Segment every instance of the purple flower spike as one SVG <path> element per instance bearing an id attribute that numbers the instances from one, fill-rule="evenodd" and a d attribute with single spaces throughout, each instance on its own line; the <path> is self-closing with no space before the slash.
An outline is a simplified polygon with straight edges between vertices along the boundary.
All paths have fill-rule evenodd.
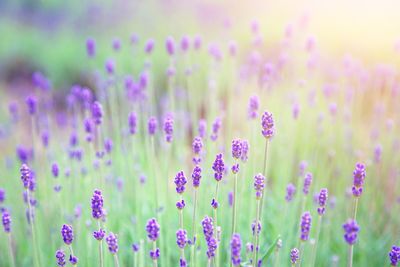
<path id="1" fill-rule="evenodd" d="M 274 136 L 275 130 L 274 125 L 274 121 L 271 113 L 267 111 L 265 111 L 262 116 L 261 122 L 263 130 L 262 131 L 263 136 L 268 139 L 272 138 Z"/>
<path id="2" fill-rule="evenodd" d="M 261 224 L 259 220 L 257 224 L 255 219 L 254 221 L 253 221 L 251 226 L 253 235 L 259 235 L 261 231 Z"/>
<path id="3" fill-rule="evenodd" d="M 116 38 L 114 38 L 112 42 L 112 47 L 114 51 L 119 51 L 121 48 L 121 43 L 120 39 Z"/>
<path id="4" fill-rule="evenodd" d="M 233 234 L 230 245 L 231 245 L 231 258 L 233 266 L 240 266 L 241 260 L 240 253 L 242 244 L 241 239 L 239 234 Z"/>
<path id="5" fill-rule="evenodd" d="M 172 36 L 168 36 L 166 40 L 165 46 L 166 46 L 167 53 L 171 56 L 174 55 L 175 51 L 175 42 Z"/>
<path id="6" fill-rule="evenodd" d="M 203 145 L 202 139 L 199 137 L 195 137 L 192 143 L 192 146 L 194 154 L 198 155 L 201 152 Z"/>
<path id="7" fill-rule="evenodd" d="M 110 232 L 108 236 L 106 238 L 106 242 L 108 246 L 108 248 L 111 254 L 116 254 L 118 251 L 118 239 L 116 235 L 114 233 Z"/>
<path id="8" fill-rule="evenodd" d="M 152 241 L 156 241 L 159 235 L 160 227 L 158 223 L 155 218 L 152 218 L 148 220 L 146 227 L 147 234 L 149 239 Z"/>
<path id="9" fill-rule="evenodd" d="M 231 169 L 233 174 L 235 174 L 239 172 L 240 168 L 239 169 L 239 164 L 238 163 L 233 165 L 232 165 Z"/>
<path id="10" fill-rule="evenodd" d="M 207 134 L 207 124 L 206 120 L 202 119 L 199 122 L 198 129 L 199 135 L 201 138 L 205 138 Z"/>
<path id="11" fill-rule="evenodd" d="M 146 42 L 145 47 L 145 51 L 147 54 L 151 54 L 154 48 L 155 43 L 153 39 L 150 39 Z"/>
<path id="12" fill-rule="evenodd" d="M 165 119 L 164 123 L 164 127 L 165 137 L 167 142 L 171 143 L 173 139 L 173 126 L 174 122 L 171 116 L 167 116 Z"/>
<path id="13" fill-rule="evenodd" d="M 213 258 L 215 255 L 215 251 L 217 247 L 217 242 L 213 236 L 214 233 L 213 222 L 212 218 L 206 216 L 202 221 L 203 232 L 206 240 L 208 249 L 207 250 L 207 254 L 208 258 Z"/>
<path id="14" fill-rule="evenodd" d="M 157 260 L 160 256 L 160 252 L 159 248 L 154 249 L 156 250 L 151 250 L 150 253 L 150 258 L 154 260 Z"/>
<path id="15" fill-rule="evenodd" d="M 218 154 L 213 164 L 212 169 L 213 169 L 215 173 L 214 174 L 214 178 L 218 181 L 220 181 L 222 179 L 224 170 L 225 170 L 225 165 L 222 156 L 222 154 Z"/>
<path id="16" fill-rule="evenodd" d="M 71 264 L 72 265 L 77 265 L 78 261 L 78 258 L 76 256 L 72 255 L 70 255 L 69 260 L 69 261 Z"/>
<path id="17" fill-rule="evenodd" d="M 184 53 L 185 52 L 189 49 L 190 43 L 189 37 L 185 35 L 185 36 L 182 37 L 180 45 L 181 45 L 181 49 Z"/>
<path id="18" fill-rule="evenodd" d="M 310 187 L 312 183 L 313 177 L 311 173 L 306 173 L 304 180 L 303 191 L 304 194 L 307 195 L 309 193 Z"/>
<path id="19" fill-rule="evenodd" d="M 154 135 L 157 129 L 158 123 L 156 118 L 154 117 L 150 117 L 148 121 L 148 131 L 149 135 Z"/>
<path id="20" fill-rule="evenodd" d="M 98 101 L 95 101 L 92 105 L 91 110 L 92 116 L 92 120 L 93 118 L 94 123 L 98 125 L 101 124 L 103 115 L 103 111 L 102 106 Z"/>
<path id="21" fill-rule="evenodd" d="M 103 240 L 103 239 L 105 235 L 105 231 L 102 229 L 97 230 L 99 231 L 94 231 L 93 233 L 93 237 L 97 240 L 99 241 Z"/>
<path id="22" fill-rule="evenodd" d="M 182 210 L 185 206 L 185 202 L 183 199 L 181 200 L 176 203 L 176 207 L 180 210 Z"/>
<path id="23" fill-rule="evenodd" d="M 56 179 L 59 175 L 59 168 L 57 163 L 53 163 L 51 169 L 53 175 Z"/>
<path id="24" fill-rule="evenodd" d="M 113 148 L 113 143 L 111 139 L 107 138 L 106 140 L 105 138 L 104 144 L 104 148 L 107 154 L 110 154 Z"/>
<path id="25" fill-rule="evenodd" d="M 42 143 L 45 148 L 47 148 L 49 143 L 49 132 L 45 130 L 44 130 L 41 135 L 41 137 Z"/>
<path id="26" fill-rule="evenodd" d="M 311 227 L 311 223 L 312 219 L 310 212 L 306 211 L 307 212 L 304 212 L 301 218 L 301 221 L 300 226 L 301 230 L 300 239 L 303 241 L 307 241 L 309 238 L 310 231 Z"/>
<path id="27" fill-rule="evenodd" d="M 218 137 L 218 133 L 220 129 L 221 125 L 221 123 L 222 123 L 220 118 L 216 118 L 213 124 L 212 125 L 212 132 L 211 137 L 210 137 L 212 141 L 216 141 Z"/>
<path id="28" fill-rule="evenodd" d="M 91 200 L 92 216 L 95 219 L 100 219 L 102 218 L 104 214 L 103 205 L 103 199 L 101 191 L 96 189 L 94 192 L 94 193 Z"/>
<path id="29" fill-rule="evenodd" d="M 28 111 L 30 115 L 34 115 L 36 113 L 37 107 L 37 98 L 34 96 L 28 96 L 25 101 L 27 105 Z"/>
<path id="30" fill-rule="evenodd" d="M 251 119 L 256 119 L 258 115 L 259 101 L 258 96 L 254 95 L 249 98 L 248 111 L 248 117 Z"/>
<path id="31" fill-rule="evenodd" d="M 291 202 L 292 201 L 294 196 L 296 192 L 296 187 L 291 183 L 289 183 L 286 189 L 286 191 L 287 193 L 285 198 L 287 202 Z"/>
<path id="32" fill-rule="evenodd" d="M 357 163 L 354 171 L 353 172 L 353 178 L 354 178 L 352 190 L 353 194 L 353 196 L 357 197 L 361 196 L 363 190 L 363 186 L 366 174 L 365 167 L 365 165 L 361 163 Z"/>
<path id="33" fill-rule="evenodd" d="M 350 245 L 352 245 L 356 243 L 359 230 L 359 227 L 356 221 L 352 219 L 349 219 L 344 225 L 343 223 L 343 228 L 345 233 L 344 236 L 345 241 Z"/>
<path id="34" fill-rule="evenodd" d="M 261 198 L 264 190 L 265 184 L 265 177 L 260 173 L 256 175 L 255 174 L 254 181 L 254 187 L 256 191 L 256 198 L 259 199 Z"/>
<path id="35" fill-rule="evenodd" d="M 388 255 L 389 255 L 390 263 L 391 261 L 391 266 L 398 266 L 398 264 L 400 260 L 400 247 L 394 245 Z"/>
<path id="36" fill-rule="evenodd" d="M 141 246 L 137 243 L 133 243 L 135 244 L 132 244 L 132 249 L 134 253 L 135 251 L 135 253 L 139 251 L 140 247 Z"/>
<path id="37" fill-rule="evenodd" d="M 0 204 L 2 204 L 5 200 L 5 190 L 2 188 L 0 188 Z"/>
<path id="38" fill-rule="evenodd" d="M 177 241 L 176 241 L 179 248 L 183 249 L 186 245 L 187 241 L 187 232 L 185 230 L 181 229 L 179 229 L 176 233 L 176 237 Z"/>
<path id="39" fill-rule="evenodd" d="M 317 210 L 317 211 L 319 215 L 323 215 L 325 212 L 325 207 L 327 202 L 328 196 L 328 189 L 324 188 L 323 187 L 320 191 L 318 198 L 318 202 L 319 206 Z"/>
<path id="40" fill-rule="evenodd" d="M 137 129 L 136 130 L 137 126 L 137 117 L 135 112 L 131 112 L 129 115 L 128 119 L 129 129 L 130 134 L 133 135 L 136 133 Z"/>
<path id="41" fill-rule="evenodd" d="M 379 144 L 375 146 L 374 153 L 374 159 L 375 163 L 379 163 L 381 162 L 382 152 L 382 145 Z"/>
<path id="42" fill-rule="evenodd" d="M 200 35 L 197 35 L 194 37 L 193 44 L 195 50 L 199 50 L 200 49 L 202 44 L 202 40 Z"/>
<path id="43" fill-rule="evenodd" d="M 61 233 L 63 240 L 65 244 L 70 245 L 72 242 L 74 237 L 73 232 L 72 226 L 64 224 L 61 229 Z"/>
<path id="44" fill-rule="evenodd" d="M 11 232 L 11 221 L 12 223 L 11 217 L 8 211 L 6 210 L 4 210 L 2 214 L 2 225 L 3 223 L 4 232 L 9 233 Z"/>
<path id="45" fill-rule="evenodd" d="M 293 248 L 290 252 L 290 258 L 292 265 L 296 265 L 296 264 L 299 259 L 300 252 L 299 251 L 297 248 Z"/>
<path id="46" fill-rule="evenodd" d="M 115 68 L 115 63 L 113 59 L 108 59 L 105 64 L 105 69 L 107 73 L 111 75 L 112 74 L 114 74 Z"/>
<path id="47" fill-rule="evenodd" d="M 60 249 L 56 251 L 56 255 L 55 256 L 57 260 L 57 265 L 61 267 L 64 267 L 66 264 L 65 255 L 64 251 Z"/>
<path id="48" fill-rule="evenodd" d="M 26 164 L 22 164 L 21 168 L 20 169 L 21 179 L 25 188 L 29 188 L 32 181 L 32 174 L 30 169 Z"/>
<path id="49" fill-rule="evenodd" d="M 232 142 L 232 157 L 236 159 L 239 159 L 241 157 L 242 151 L 242 141 L 239 139 L 234 139 Z"/>
<path id="50" fill-rule="evenodd" d="M 94 39 L 89 37 L 86 41 L 86 49 L 88 57 L 94 57 L 96 53 L 96 44 Z"/>
<path id="51" fill-rule="evenodd" d="M 185 176 L 183 171 L 179 171 L 175 177 L 174 182 L 176 186 L 176 191 L 178 194 L 182 194 L 185 190 L 185 185 L 187 182 L 187 180 Z"/>
<path id="52" fill-rule="evenodd" d="M 249 146 L 249 142 L 246 140 L 242 140 L 242 147 L 241 158 L 242 162 L 246 162 L 248 160 Z"/>
<path id="53" fill-rule="evenodd" d="M 200 180 L 202 176 L 201 175 L 202 170 L 201 167 L 197 166 L 195 166 L 192 173 L 193 185 L 194 188 L 198 188 L 200 184 Z"/>

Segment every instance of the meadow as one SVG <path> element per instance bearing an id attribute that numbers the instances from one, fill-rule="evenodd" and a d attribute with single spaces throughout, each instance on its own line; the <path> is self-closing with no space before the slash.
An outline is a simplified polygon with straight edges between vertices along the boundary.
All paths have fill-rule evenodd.
<path id="1" fill-rule="evenodd" d="M 59 62 L 49 60 L 49 67 L 60 68 L 64 61 L 73 62 L 83 73 L 63 92 L 57 88 L 62 71 L 53 76 L 38 69 L 30 74 L 29 81 L 20 93 L 1 92 L 0 125 L 0 203 L 2 222 L 0 237 L 0 266 L 20 267 L 27 266 L 166 266 L 396 266 L 400 258 L 399 237 L 400 228 L 399 167 L 400 79 L 398 65 L 384 61 L 374 64 L 349 54 L 338 56 L 324 52 L 319 46 L 318 39 L 307 31 L 306 19 L 302 17 L 281 29 L 281 36 L 275 40 L 264 41 L 263 29 L 257 20 L 247 21 L 247 34 L 238 38 L 210 40 L 205 33 L 155 35 L 148 33 L 123 35 L 109 39 L 92 35 L 81 38 L 78 42 L 57 48 Z M 387 54 L 399 59 L 398 50 L 393 49 Z M 75 51 L 63 55 L 63 48 Z"/>

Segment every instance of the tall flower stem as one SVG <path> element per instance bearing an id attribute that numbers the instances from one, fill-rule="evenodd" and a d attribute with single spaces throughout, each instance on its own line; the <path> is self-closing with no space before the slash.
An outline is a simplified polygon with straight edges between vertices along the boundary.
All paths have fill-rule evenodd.
<path id="1" fill-rule="evenodd" d="M 300 242 L 299 257 L 298 263 L 298 267 L 301 267 L 302 261 L 304 257 L 303 258 L 304 250 L 304 242 Z"/>
<path id="2" fill-rule="evenodd" d="M 277 249 L 275 253 L 275 256 L 274 267 L 277 267 L 278 266 L 280 251 L 280 249 Z"/>
<path id="3" fill-rule="evenodd" d="M 252 264 L 253 266 L 257 266 L 258 258 L 258 241 L 259 243 L 258 236 L 258 226 L 260 215 L 260 208 L 262 199 L 261 197 L 261 200 L 259 199 L 256 200 L 256 218 L 254 231 L 253 238 L 254 242 L 253 243 L 253 260 Z"/>
<path id="4" fill-rule="evenodd" d="M 158 265 L 157 259 L 153 259 L 153 267 L 157 267 Z M 157 247 L 156 246 L 156 241 L 153 241 L 153 251 L 156 251 Z"/>
<path id="5" fill-rule="evenodd" d="M 119 263 L 117 254 L 115 254 L 113 255 L 114 261 L 114 263 L 115 267 L 119 267 Z"/>
<path id="6" fill-rule="evenodd" d="M 11 233 L 9 233 L 7 234 L 8 238 L 8 242 L 9 254 L 11 265 L 13 267 L 17 266 L 15 264 L 15 260 L 12 248 L 12 242 Z"/>
<path id="7" fill-rule="evenodd" d="M 217 242 L 218 243 L 218 238 L 217 233 L 218 223 L 217 208 L 214 208 L 214 215 L 215 229 L 214 233 L 215 239 Z M 219 244 L 218 244 L 216 250 L 216 255 L 214 261 L 215 259 L 216 265 L 218 267 L 219 265 Z M 217 181 L 215 193 L 215 198 L 214 198 L 218 203 L 218 197 L 219 185 L 219 181 Z"/>
<path id="8" fill-rule="evenodd" d="M 195 258 L 196 238 L 197 240 L 196 234 L 197 236 L 196 229 L 196 216 L 197 198 L 197 188 L 194 188 L 194 204 L 193 211 L 192 230 L 192 238 L 193 236 L 191 251 L 191 266 L 195 267 L 196 260 Z"/>
<path id="9" fill-rule="evenodd" d="M 73 257 L 74 255 L 73 249 L 71 244 L 67 247 L 69 247 L 70 253 Z M 79 264 L 74 265 L 77 267 L 78 265 Z"/>
<path id="10" fill-rule="evenodd" d="M 319 215 L 318 218 L 317 226 L 317 230 L 315 239 L 315 243 L 313 248 L 312 259 L 312 264 L 310 266 L 314 267 L 315 265 L 316 257 L 317 253 L 318 243 L 320 232 L 322 219 L 322 215 Z"/>
<path id="11" fill-rule="evenodd" d="M 102 240 L 99 240 L 99 263 L 100 267 L 103 267 L 104 266 L 103 253 L 103 247 L 102 242 L 103 244 Z M 99 219 L 98 221 L 98 227 L 100 231 L 101 228 L 101 223 Z"/>
<path id="12" fill-rule="evenodd" d="M 30 201 L 30 198 L 29 189 L 26 190 L 27 195 L 28 211 L 29 223 L 31 228 L 32 240 L 33 244 L 34 260 L 34 266 L 41 266 L 39 260 L 39 258 L 37 248 L 37 243 L 35 229 L 34 224 L 34 220 L 32 214 L 32 209 Z"/>
<path id="13" fill-rule="evenodd" d="M 352 243 L 349 248 L 349 255 L 347 267 L 352 267 L 353 259 L 354 250 L 354 246 Z M 356 219 L 358 207 L 358 197 L 356 197 L 354 201 L 353 218 L 355 221 Z"/>
<path id="14" fill-rule="evenodd" d="M 234 180 L 233 197 L 233 203 L 232 220 L 232 231 L 231 235 L 233 235 L 236 231 L 236 226 L 237 208 L 237 189 L 238 177 L 238 173 L 235 173 Z"/>

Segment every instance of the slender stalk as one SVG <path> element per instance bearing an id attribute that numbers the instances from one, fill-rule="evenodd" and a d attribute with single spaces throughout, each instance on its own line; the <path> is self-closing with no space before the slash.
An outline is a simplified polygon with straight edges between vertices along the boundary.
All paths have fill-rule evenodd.
<path id="1" fill-rule="evenodd" d="M 317 248 L 319 237 L 321 225 L 322 219 L 322 215 L 319 215 L 318 218 L 317 227 L 317 231 L 315 239 L 315 243 L 313 248 L 312 259 L 312 264 L 310 266 L 314 267 L 315 265 L 316 258 L 317 252 Z"/>
<path id="2" fill-rule="evenodd" d="M 157 267 L 158 265 L 157 259 L 153 259 L 153 267 Z M 156 247 L 156 241 L 153 241 L 153 251 L 155 252 L 157 248 Z"/>
<path id="3" fill-rule="evenodd" d="M 304 242 L 301 242 L 300 245 L 299 254 L 298 267 L 301 267 L 302 262 L 303 258 L 304 246 Z"/>
<path id="4" fill-rule="evenodd" d="M 349 250 L 348 267 L 352 267 L 353 260 L 354 248 L 354 244 L 350 245 Z M 356 219 L 358 207 L 358 197 L 356 197 L 354 201 L 353 218 L 355 221 Z"/>
<path id="5" fill-rule="evenodd" d="M 236 226 L 237 208 L 237 191 L 238 175 L 239 174 L 235 173 L 234 180 L 233 198 L 233 203 L 232 220 L 232 236 L 236 231 Z"/>
<path id="6" fill-rule="evenodd" d="M 214 232 L 215 240 L 217 241 L 216 256 L 214 260 L 216 262 L 216 266 L 218 267 L 219 265 L 219 246 L 217 234 L 218 220 L 217 213 L 217 209 L 214 209 L 214 223 L 215 221 L 214 229 L 215 227 Z M 218 201 L 218 197 L 219 185 L 219 181 L 217 181 L 215 195 L 215 201 L 219 202 Z"/>
<path id="7" fill-rule="evenodd" d="M 114 263 L 115 267 L 119 267 L 119 263 L 117 254 L 115 254 L 113 255 L 114 261 Z"/>
<path id="8" fill-rule="evenodd" d="M 8 243 L 9 253 L 11 264 L 12 267 L 13 267 L 17 266 L 15 264 L 15 260 L 12 248 L 12 242 L 11 233 L 9 233 L 7 234 L 8 238 Z"/>
<path id="9" fill-rule="evenodd" d="M 73 249 L 71 244 L 67 247 L 69 247 L 70 253 L 73 257 L 74 255 Z M 79 264 L 74 265 L 77 267 L 78 265 Z"/>
<path id="10" fill-rule="evenodd" d="M 196 230 L 196 216 L 197 198 L 197 188 L 194 188 L 194 204 L 193 211 L 192 230 L 192 234 L 193 240 L 191 250 L 191 266 L 195 267 L 196 260 L 195 259 L 195 246 L 197 237 L 195 236 L 197 235 Z"/>
<path id="11" fill-rule="evenodd" d="M 34 260 L 34 266 L 41 266 L 39 260 L 37 248 L 37 243 L 35 229 L 34 224 L 34 220 L 32 214 L 32 209 L 30 201 L 30 198 L 29 189 L 26 189 L 27 196 L 28 210 L 29 223 L 31 228 L 32 240 L 33 244 Z"/>
<path id="12" fill-rule="evenodd" d="M 275 256 L 274 267 L 277 267 L 278 266 L 280 251 L 279 247 L 277 250 L 276 248 Z"/>
<path id="13" fill-rule="evenodd" d="M 261 200 L 257 198 L 256 203 L 256 218 L 254 231 L 253 238 L 254 242 L 253 243 L 253 261 L 252 265 L 255 266 L 257 266 L 258 256 L 258 224 L 260 216 L 260 205 Z"/>
<path id="14" fill-rule="evenodd" d="M 103 267 L 104 266 L 103 253 L 103 247 L 102 242 L 103 244 L 102 240 L 99 240 L 99 263 L 100 267 Z M 101 228 L 101 223 L 99 219 L 98 221 L 98 227 L 100 231 Z"/>

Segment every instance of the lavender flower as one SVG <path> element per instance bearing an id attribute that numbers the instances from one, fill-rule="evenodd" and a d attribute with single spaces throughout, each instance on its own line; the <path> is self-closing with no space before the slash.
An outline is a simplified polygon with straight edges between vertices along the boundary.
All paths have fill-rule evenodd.
<path id="1" fill-rule="evenodd" d="M 291 183 L 289 183 L 286 189 L 286 194 L 287 192 L 285 199 L 287 200 L 285 201 L 291 202 L 296 192 L 296 187 Z"/>
<path id="2" fill-rule="evenodd" d="M 375 163 L 379 163 L 381 162 L 382 150 L 382 145 L 379 144 L 375 146 L 374 153 L 374 159 Z"/>
<path id="3" fill-rule="evenodd" d="M 325 208 L 328 196 L 328 189 L 324 188 L 323 187 L 320 191 L 318 198 L 318 200 L 319 206 L 317 210 L 319 215 L 323 215 L 325 212 Z"/>
<path id="4" fill-rule="evenodd" d="M 154 249 L 156 250 L 151 250 L 150 253 L 150 258 L 154 260 L 157 260 L 160 256 L 160 252 L 159 248 Z"/>
<path id="5" fill-rule="evenodd" d="M 258 96 L 254 95 L 249 98 L 248 111 L 248 115 L 250 119 L 254 119 L 257 118 L 258 114 L 259 102 Z"/>
<path id="6" fill-rule="evenodd" d="M 199 122 L 198 130 L 199 134 L 200 137 L 202 138 L 206 137 L 207 132 L 206 134 L 206 132 L 207 124 L 205 120 L 203 119 L 202 118 Z"/>
<path id="7" fill-rule="evenodd" d="M 352 219 L 349 219 L 344 225 L 343 223 L 343 228 L 345 233 L 344 236 L 345 241 L 350 245 L 352 245 L 356 243 L 359 230 L 359 227 L 356 221 Z"/>
<path id="8" fill-rule="evenodd" d="M 176 206 L 178 210 L 182 210 L 185 206 L 185 201 L 182 199 L 180 200 L 176 203 Z"/>
<path id="9" fill-rule="evenodd" d="M 306 173 L 304 180 L 303 191 L 303 192 L 306 196 L 309 192 L 310 187 L 312 183 L 313 177 L 311 173 Z"/>
<path id="10" fill-rule="evenodd" d="M 362 194 L 364 181 L 366 176 L 365 165 L 361 163 L 357 163 L 354 171 L 353 172 L 353 178 L 354 178 L 352 190 L 353 194 L 353 196 L 358 197 Z"/>
<path id="11" fill-rule="evenodd" d="M 95 219 L 100 219 L 102 218 L 104 214 L 103 205 L 103 199 L 102 194 L 100 190 L 96 189 L 94 192 L 94 193 L 91 200 L 92 216 Z"/>
<path id="12" fill-rule="evenodd" d="M 232 157 L 236 159 L 239 159 L 241 157 L 242 151 L 242 141 L 239 139 L 234 139 L 232 142 Z"/>
<path id="13" fill-rule="evenodd" d="M 25 101 L 28 109 L 28 111 L 30 115 L 34 115 L 36 113 L 37 109 L 37 102 L 38 102 L 36 97 L 34 96 L 28 96 Z"/>
<path id="14" fill-rule="evenodd" d="M 158 126 L 157 119 L 154 117 L 150 117 L 148 121 L 148 131 L 149 135 L 154 135 L 157 129 L 157 124 Z"/>
<path id="15" fill-rule="evenodd" d="M 99 241 L 103 240 L 104 236 L 105 236 L 105 232 L 104 230 L 100 228 L 98 231 L 94 231 L 93 233 L 93 237 L 97 240 Z"/>
<path id="16" fill-rule="evenodd" d="M 22 164 L 21 168 L 20 169 L 21 179 L 25 188 L 29 188 L 32 181 L 32 176 L 30 168 L 25 164 Z"/>
<path id="17" fill-rule="evenodd" d="M 213 223 L 213 219 L 211 217 L 205 216 L 205 217 L 202 221 L 203 232 L 205 237 L 205 240 L 208 241 L 213 236 L 214 232 Z"/>
<path id="18" fill-rule="evenodd" d="M 94 57 L 96 52 L 96 44 L 94 39 L 89 37 L 86 41 L 86 45 L 87 55 L 90 57 Z"/>
<path id="19" fill-rule="evenodd" d="M 225 169 L 224 160 L 223 162 L 222 154 L 217 154 L 216 158 L 213 164 L 212 169 L 213 169 L 215 173 L 214 174 L 214 178 L 218 181 L 220 181 L 222 179 L 223 175 L 223 173 Z"/>
<path id="20" fill-rule="evenodd" d="M 106 152 L 106 153 L 110 154 L 113 148 L 113 143 L 111 139 L 107 138 L 106 140 L 105 138 L 104 144 L 104 148 Z"/>
<path id="21" fill-rule="evenodd" d="M 212 133 L 210 137 L 212 141 L 216 141 L 218 137 L 218 133 L 220 129 L 221 125 L 221 123 L 222 123 L 220 118 L 216 118 L 213 124 L 212 125 Z"/>
<path id="22" fill-rule="evenodd" d="M 272 118 L 272 113 L 268 112 L 269 111 L 264 111 L 261 121 L 262 127 L 263 128 L 262 133 L 265 138 L 269 139 L 273 137 L 275 132 L 274 123 L 273 116 Z"/>
<path id="23" fill-rule="evenodd" d="M 181 45 L 181 49 L 184 53 L 185 52 L 189 49 L 190 42 L 189 37 L 185 35 L 185 36 L 182 37 L 180 45 Z"/>
<path id="24" fill-rule="evenodd" d="M 146 227 L 147 234 L 149 239 L 152 241 L 156 241 L 159 235 L 160 227 L 158 223 L 155 218 L 152 218 L 148 220 Z"/>
<path id="25" fill-rule="evenodd" d="M 134 253 L 135 251 L 135 253 L 139 251 L 140 247 L 141 246 L 137 243 L 133 243 L 135 244 L 132 244 L 132 249 Z"/>
<path id="26" fill-rule="evenodd" d="M 248 159 L 249 146 L 249 142 L 246 140 L 242 140 L 242 145 L 241 158 L 242 162 L 246 162 Z"/>
<path id="27" fill-rule="evenodd" d="M 5 190 L 2 188 L 0 188 L 0 204 L 2 204 L 4 202 L 5 198 Z"/>
<path id="28" fill-rule="evenodd" d="M 183 171 L 179 171 L 175 177 L 174 182 L 176 186 L 176 190 L 178 194 L 182 194 L 183 193 L 185 189 L 185 185 L 187 182 L 187 180 L 185 176 Z"/>
<path id="29" fill-rule="evenodd" d="M 261 198 L 264 190 L 265 182 L 265 177 L 260 173 L 256 175 L 255 174 L 254 181 L 254 187 L 256 191 L 256 198 L 259 199 Z"/>
<path id="30" fill-rule="evenodd" d="M 172 36 L 168 36 L 165 43 L 166 49 L 168 53 L 170 56 L 174 55 L 175 51 L 175 42 Z"/>
<path id="31" fill-rule="evenodd" d="M 70 245 L 72 242 L 74 237 L 73 232 L 72 226 L 64 224 L 61 229 L 61 233 L 63 240 L 65 244 Z"/>
<path id="32" fill-rule="evenodd" d="M 192 173 L 193 185 L 194 188 L 198 188 L 200 184 L 201 175 L 202 169 L 201 171 L 201 167 L 197 166 L 195 166 Z"/>
<path id="33" fill-rule="evenodd" d="M 66 264 L 65 255 L 64 251 L 60 249 L 56 251 L 56 255 L 55 256 L 57 260 L 57 265 L 61 267 L 65 266 Z"/>
<path id="34" fill-rule="evenodd" d="M 105 69 L 107 73 L 111 75 L 112 74 L 114 73 L 115 69 L 115 63 L 113 59 L 107 59 L 106 63 L 105 64 Z"/>
<path id="35" fill-rule="evenodd" d="M 231 259 L 233 266 L 240 266 L 241 260 L 240 256 L 241 248 L 242 244 L 241 239 L 239 234 L 233 234 L 230 245 L 231 245 Z"/>
<path id="36" fill-rule="evenodd" d="M 183 249 L 185 246 L 187 242 L 187 232 L 185 230 L 181 229 L 180 229 L 176 232 L 176 237 L 177 241 L 176 241 L 179 248 Z"/>
<path id="37" fill-rule="evenodd" d="M 106 242 L 108 246 L 108 248 L 111 254 L 116 254 L 118 251 L 118 239 L 116 235 L 114 233 L 110 232 L 108 236 L 106 238 Z"/>
<path id="38" fill-rule="evenodd" d="M 93 121 L 98 125 L 101 124 L 103 115 L 103 110 L 101 104 L 99 102 L 95 101 L 92 105 L 91 109 L 92 117 Z"/>
<path id="39" fill-rule="evenodd" d="M 57 163 L 53 163 L 51 169 L 53 175 L 56 179 L 59 175 L 59 168 Z"/>
<path id="40" fill-rule="evenodd" d="M 114 51 L 119 51 L 121 48 L 121 43 L 120 39 L 116 38 L 114 38 L 112 42 L 112 47 Z"/>
<path id="41" fill-rule="evenodd" d="M 400 261 L 400 247 L 394 245 L 388 255 L 389 255 L 390 263 L 391 261 L 391 266 L 398 266 L 398 262 Z"/>
<path id="42" fill-rule="evenodd" d="M 129 115 L 128 119 L 129 129 L 130 134 L 133 135 L 136 133 L 137 123 L 137 117 L 135 112 L 131 112 Z"/>
<path id="43" fill-rule="evenodd" d="M 4 232 L 9 233 L 11 232 L 11 221 L 12 223 L 11 217 L 8 211 L 6 210 L 4 210 L 2 214 L 2 225 L 3 223 Z"/>
<path id="44" fill-rule="evenodd" d="M 149 41 L 148 39 L 145 45 L 145 51 L 147 54 L 151 54 L 154 48 L 155 43 L 153 39 L 149 39 Z"/>
<path id="45" fill-rule="evenodd" d="M 199 155 L 201 151 L 203 146 L 202 139 L 199 137 L 195 137 L 192 143 L 192 146 L 194 154 Z"/>
<path id="46" fill-rule="evenodd" d="M 259 220 L 256 224 L 256 220 L 255 219 L 252 223 L 251 227 L 252 231 L 252 234 L 255 235 L 259 235 L 261 231 L 261 223 Z"/>
<path id="47" fill-rule="evenodd" d="M 42 143 L 45 148 L 47 148 L 49 143 L 49 132 L 45 130 L 44 130 L 41 135 L 41 137 Z"/>
<path id="48" fill-rule="evenodd" d="M 166 141 L 170 143 L 173 139 L 173 124 L 174 122 L 171 116 L 167 116 L 165 119 L 164 124 L 164 130 L 166 138 Z"/>
<path id="49" fill-rule="evenodd" d="M 71 264 L 72 265 L 76 265 L 78 262 L 78 258 L 76 256 L 72 255 L 71 255 L 70 254 L 69 261 Z"/>
<path id="50" fill-rule="evenodd" d="M 301 222 L 300 225 L 301 231 L 300 238 L 302 241 L 306 241 L 310 238 L 309 237 L 311 226 L 311 222 L 312 220 L 310 212 L 306 211 L 307 212 L 304 212 L 301 218 Z"/>
<path id="51" fill-rule="evenodd" d="M 297 248 L 293 248 L 290 252 L 290 257 L 292 265 L 296 265 L 297 261 L 299 260 L 299 256 L 300 252 L 299 251 Z"/>

